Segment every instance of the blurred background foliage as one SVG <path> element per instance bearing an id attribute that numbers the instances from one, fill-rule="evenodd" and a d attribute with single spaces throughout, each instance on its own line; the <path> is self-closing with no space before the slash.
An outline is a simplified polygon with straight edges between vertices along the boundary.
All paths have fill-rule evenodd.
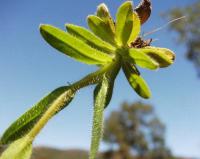
<path id="1" fill-rule="evenodd" d="M 169 20 L 178 18 L 179 17 L 185 16 L 185 19 L 177 22 L 173 23 L 170 24 L 170 30 L 175 31 L 177 34 L 177 41 L 179 44 L 183 44 L 185 45 L 187 50 L 186 55 L 187 59 L 194 63 L 195 68 L 196 67 L 199 77 L 200 75 L 200 2 L 199 0 L 194 3 L 185 7 L 181 8 L 174 8 L 165 13 L 164 12 L 164 16 L 168 18 Z"/>
<path id="2" fill-rule="evenodd" d="M 165 143 L 165 127 L 163 123 L 159 119 L 155 113 L 153 107 L 150 105 L 138 102 L 132 104 L 124 103 L 121 106 L 121 110 L 112 112 L 111 114 L 105 122 L 104 141 L 105 142 L 110 145 L 110 149 L 106 152 L 103 153 L 103 158 L 110 158 L 131 159 L 134 157 L 143 158 L 162 159 L 169 158 L 172 156 L 170 152 Z"/>

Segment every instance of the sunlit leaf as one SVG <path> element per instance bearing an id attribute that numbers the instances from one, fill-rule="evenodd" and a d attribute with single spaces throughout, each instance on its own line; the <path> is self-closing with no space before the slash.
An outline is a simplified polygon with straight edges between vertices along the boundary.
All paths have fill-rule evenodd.
<path id="1" fill-rule="evenodd" d="M 99 50 L 102 50 L 103 52 L 110 53 L 110 54 L 114 52 L 115 50 L 115 48 L 113 46 L 106 42 L 101 39 L 86 29 L 82 27 L 76 25 L 70 24 L 66 24 L 67 31 L 71 34 L 80 39 L 92 47 Z"/>
<path id="2" fill-rule="evenodd" d="M 115 25 L 113 20 L 110 14 L 108 7 L 103 3 L 101 4 L 97 7 L 97 16 L 101 18 L 106 24 L 109 28 L 110 26 L 110 28 L 114 35 L 115 31 Z"/>
<path id="3" fill-rule="evenodd" d="M 129 45 L 136 40 L 137 37 L 139 36 L 141 27 L 140 20 L 137 14 L 138 13 L 133 12 L 133 23 L 132 32 L 131 33 L 128 41 L 128 45 Z"/>
<path id="4" fill-rule="evenodd" d="M 27 136 L 17 140 L 10 145 L 3 153 L 0 157 L 0 159 L 30 159 L 32 152 L 32 140 Z"/>
<path id="5" fill-rule="evenodd" d="M 146 47 L 141 49 L 143 53 L 144 53 L 150 57 L 156 62 L 159 64 L 159 67 L 167 67 L 172 64 L 173 64 L 173 63 L 175 59 L 175 54 L 170 50 L 165 48 L 153 47 Z"/>
<path id="6" fill-rule="evenodd" d="M 36 104 L 29 110 L 25 113 L 12 124 L 4 133 L 0 141 L 1 144 L 7 144 L 12 142 L 22 137 L 29 132 L 36 122 L 40 119 L 43 114 L 51 105 L 59 96 L 68 90 L 69 90 L 70 87 L 66 86 L 64 87 L 62 87 L 58 88 L 49 94 Z M 73 94 L 67 103 L 64 103 L 63 108 L 68 105 L 73 98 L 74 94 Z"/>
<path id="7" fill-rule="evenodd" d="M 99 17 L 94 15 L 90 15 L 90 17 L 89 15 L 87 19 L 88 21 L 88 25 L 92 32 L 103 40 L 111 44 L 115 45 L 114 34 L 111 29 L 112 28 L 108 27 L 106 23 Z"/>
<path id="8" fill-rule="evenodd" d="M 87 44 L 71 35 L 70 34 L 63 31 L 50 25 L 41 25 L 40 27 L 40 31 L 44 39 L 53 47 L 71 57 L 81 62 L 88 64 L 104 64 L 108 62 L 112 61 L 112 57 L 98 50 L 91 47 Z"/>
<path id="9" fill-rule="evenodd" d="M 121 45 L 126 45 L 129 39 L 132 32 L 133 24 L 133 8 L 132 3 L 131 1 L 127 1 L 121 5 L 118 10 L 116 17 L 116 37 L 118 45 L 123 46 Z"/>
<path id="10" fill-rule="evenodd" d="M 159 66 L 157 62 L 156 62 L 151 58 L 145 54 L 144 54 L 142 50 L 140 49 L 139 49 L 132 48 L 128 50 L 128 54 L 125 58 L 126 60 L 131 62 L 143 68 L 150 69 L 150 70 L 154 70 L 158 68 Z"/>
<path id="11" fill-rule="evenodd" d="M 144 79 L 140 76 L 139 72 L 135 66 L 133 65 L 128 64 L 130 63 L 124 63 L 123 66 L 123 70 L 127 79 L 129 82 L 129 83 L 134 90 L 135 90 L 137 94 L 144 98 L 149 98 L 151 97 L 151 93 L 149 88 Z"/>

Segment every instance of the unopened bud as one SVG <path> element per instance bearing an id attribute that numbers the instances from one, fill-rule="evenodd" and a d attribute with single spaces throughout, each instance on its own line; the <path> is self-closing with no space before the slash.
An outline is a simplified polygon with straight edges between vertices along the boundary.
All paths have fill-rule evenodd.
<path id="1" fill-rule="evenodd" d="M 109 16 L 109 11 L 107 6 L 103 3 L 101 4 L 97 7 L 97 16 L 101 17 L 101 18 Z"/>

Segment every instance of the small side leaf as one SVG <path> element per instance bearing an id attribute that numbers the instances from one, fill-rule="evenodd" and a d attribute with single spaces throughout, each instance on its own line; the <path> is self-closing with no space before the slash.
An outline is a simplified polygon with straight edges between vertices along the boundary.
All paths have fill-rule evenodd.
<path id="1" fill-rule="evenodd" d="M 131 87 L 135 90 L 138 95 L 144 98 L 146 98 L 146 99 L 151 97 L 151 93 L 149 88 L 144 79 L 140 76 L 139 72 L 135 66 L 133 65 L 127 64 L 129 63 L 124 63 L 123 66 L 123 70 L 128 81 Z"/>
<path id="2" fill-rule="evenodd" d="M 67 86 L 63 87 L 61 87 L 55 90 L 42 99 L 42 100 L 35 105 L 29 110 L 25 113 L 10 126 L 4 133 L 0 141 L 0 144 L 8 144 L 20 138 L 28 133 L 34 125 L 41 117 L 43 114 L 51 105 L 59 96 L 71 88 Z M 70 103 L 73 98 L 74 95 L 73 94 L 68 102 L 68 103 L 63 104 L 66 106 Z M 64 106 L 63 107 L 64 109 Z"/>
<path id="3" fill-rule="evenodd" d="M 103 50 L 102 51 L 110 54 L 114 52 L 115 51 L 115 47 L 114 47 L 108 43 L 104 41 L 98 37 L 96 36 L 88 30 L 82 27 L 71 24 L 66 24 L 67 31 L 72 35 L 73 35 L 78 38 L 80 39 L 92 47 L 99 50 Z"/>
<path id="4" fill-rule="evenodd" d="M 92 32 L 103 40 L 115 46 L 115 39 L 114 34 L 110 27 L 108 27 L 106 23 L 100 18 L 99 17 L 94 15 L 90 15 L 89 17 L 88 15 L 87 22 L 88 20 L 88 25 Z"/>
<path id="5" fill-rule="evenodd" d="M 101 18 L 106 24 L 109 28 L 110 26 L 110 28 L 114 35 L 115 33 L 115 25 L 113 20 L 110 14 L 108 7 L 103 3 L 101 4 L 97 7 L 97 16 Z"/>
<path id="6" fill-rule="evenodd" d="M 128 40 L 129 40 L 132 30 L 133 24 L 133 8 L 132 3 L 131 1 L 127 1 L 121 5 L 118 10 L 116 17 L 116 39 L 119 46 L 126 45 Z"/>
<path id="7" fill-rule="evenodd" d="M 2 154 L 0 157 L 0 159 L 30 159 L 32 152 L 32 140 L 27 136 L 26 136 L 22 138 L 17 140 L 10 145 Z"/>
<path id="8" fill-rule="evenodd" d="M 141 27 L 140 20 L 136 12 L 133 12 L 133 24 L 132 31 L 129 38 L 128 43 L 129 47 L 130 45 L 130 44 L 136 40 L 140 33 Z"/>
<path id="9" fill-rule="evenodd" d="M 158 66 L 161 67 L 167 67 L 172 64 L 173 64 L 173 63 L 175 59 L 175 53 L 174 55 L 173 51 L 170 50 L 165 48 L 153 47 L 146 47 L 141 49 L 143 53 L 147 55 L 151 58 L 160 65 Z"/>
<path id="10" fill-rule="evenodd" d="M 112 57 L 102 52 L 91 47 L 82 41 L 67 33 L 61 30 L 50 25 L 42 25 L 41 24 L 40 29 L 41 34 L 46 41 L 53 47 L 71 57 L 81 62 L 88 64 L 104 64 L 108 62 L 112 61 Z"/>
<path id="11" fill-rule="evenodd" d="M 159 66 L 157 62 L 156 62 L 148 56 L 147 55 L 143 53 L 142 49 L 136 49 L 132 48 L 128 50 L 128 56 L 125 57 L 127 61 L 133 62 L 135 64 L 143 68 L 150 69 L 150 70 L 154 70 L 158 68 Z"/>

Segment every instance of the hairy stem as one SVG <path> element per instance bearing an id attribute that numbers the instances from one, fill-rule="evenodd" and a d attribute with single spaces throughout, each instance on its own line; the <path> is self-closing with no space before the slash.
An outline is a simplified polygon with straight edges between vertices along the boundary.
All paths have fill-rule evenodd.
<path id="1" fill-rule="evenodd" d="M 41 130 L 46 124 L 55 114 L 56 112 L 60 111 L 64 107 L 66 102 L 68 102 L 75 93 L 78 90 L 89 85 L 95 84 L 101 81 L 102 80 L 102 76 L 107 70 L 110 66 L 111 65 L 106 65 L 108 66 L 103 67 L 97 71 L 88 75 L 87 76 L 71 85 L 69 90 L 68 90 L 62 94 L 53 102 L 51 106 L 43 115 L 40 119 L 31 130 L 28 134 L 29 137 L 33 139 L 32 140 L 38 135 Z"/>
<path id="2" fill-rule="evenodd" d="M 69 90 L 65 92 L 53 102 L 52 106 L 48 109 L 40 119 L 31 130 L 28 134 L 29 137 L 33 139 L 38 135 L 41 130 L 51 118 L 58 110 L 62 109 L 62 108 L 65 104 L 65 103 L 71 99 L 71 96 L 73 96 L 75 92 L 71 91 L 73 90 Z"/>
<path id="3" fill-rule="evenodd" d="M 110 82 L 106 75 L 106 73 L 102 79 L 101 83 L 97 86 L 94 92 L 94 110 L 93 119 L 92 136 L 91 145 L 89 159 L 95 159 L 96 154 L 97 155 L 100 143 L 103 133 L 103 115 L 104 109 L 108 103 L 106 101 L 109 90 L 110 85 L 109 87 Z"/>
<path id="4" fill-rule="evenodd" d="M 101 139 L 103 135 L 103 120 L 104 110 L 109 103 L 112 95 L 112 90 L 110 93 L 110 89 L 112 89 L 114 82 L 115 79 L 120 69 L 121 63 L 120 58 L 118 57 L 116 57 L 116 62 L 111 65 L 112 69 L 111 67 L 102 77 L 102 80 L 97 86 L 94 91 L 94 109 L 93 118 L 92 137 L 90 150 L 89 159 L 95 159 L 97 155 Z"/>
<path id="5" fill-rule="evenodd" d="M 89 159 L 95 159 L 96 156 L 98 152 L 100 141 L 102 137 L 103 131 L 103 116 L 104 108 L 104 104 L 101 103 L 105 103 L 105 100 L 104 99 L 100 99 L 97 101 L 96 102 L 94 106 L 93 122 L 92 133 L 92 139 L 91 143 Z"/>

